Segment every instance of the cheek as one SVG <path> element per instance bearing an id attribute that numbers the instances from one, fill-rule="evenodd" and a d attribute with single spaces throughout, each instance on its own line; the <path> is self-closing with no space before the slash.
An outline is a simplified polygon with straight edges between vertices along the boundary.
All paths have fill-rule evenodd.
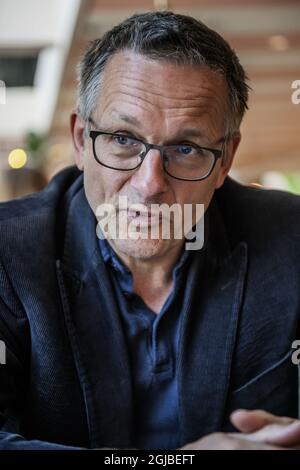
<path id="1" fill-rule="evenodd" d="M 87 199 L 94 213 L 95 213 L 98 206 L 100 204 L 104 201 L 105 190 L 101 181 L 101 179 L 97 173 L 98 172 L 93 172 L 85 165 L 84 174 L 84 186 Z"/>
<path id="2" fill-rule="evenodd" d="M 126 176 L 119 172 L 105 168 L 99 164 L 89 155 L 84 167 L 84 183 L 85 191 L 88 201 L 94 212 L 95 212 L 98 206 L 103 203 L 114 203 L 116 196 L 123 186 L 127 179 L 127 174 Z"/>

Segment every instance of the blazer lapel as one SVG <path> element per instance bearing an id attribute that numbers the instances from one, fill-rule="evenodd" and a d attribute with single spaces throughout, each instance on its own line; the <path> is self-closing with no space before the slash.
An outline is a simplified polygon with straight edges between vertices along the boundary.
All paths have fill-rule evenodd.
<path id="1" fill-rule="evenodd" d="M 243 296 L 244 281 L 247 267 L 247 245 L 243 242 L 239 243 L 232 252 L 226 238 L 226 232 L 215 202 L 212 202 L 206 217 L 209 221 L 209 234 L 201 255 L 201 265 L 196 259 L 189 273 L 189 279 L 187 280 L 189 304 L 183 311 L 181 330 L 179 361 L 179 382 L 180 428 L 182 445 L 198 439 L 204 435 L 221 429 L 227 395 L 240 308 Z"/>
<path id="2" fill-rule="evenodd" d="M 57 261 L 57 273 L 65 317 L 65 322 L 74 356 L 85 402 L 90 436 L 90 444 L 92 448 L 107 446 L 111 447 L 130 446 L 132 414 L 132 393 L 128 354 L 123 334 L 119 313 L 108 274 L 100 254 L 96 232 L 96 219 L 89 206 L 82 188 L 72 198 L 67 213 L 67 220 L 65 234 L 65 243 L 62 259 Z"/>

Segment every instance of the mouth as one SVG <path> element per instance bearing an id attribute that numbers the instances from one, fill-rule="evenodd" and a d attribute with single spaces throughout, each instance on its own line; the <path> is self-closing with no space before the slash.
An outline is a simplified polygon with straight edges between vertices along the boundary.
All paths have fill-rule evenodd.
<path id="1" fill-rule="evenodd" d="M 131 209 L 127 211 L 127 217 L 129 221 L 139 225 L 153 225 L 158 224 L 160 223 L 162 219 L 162 215 L 160 212 L 142 211 Z"/>

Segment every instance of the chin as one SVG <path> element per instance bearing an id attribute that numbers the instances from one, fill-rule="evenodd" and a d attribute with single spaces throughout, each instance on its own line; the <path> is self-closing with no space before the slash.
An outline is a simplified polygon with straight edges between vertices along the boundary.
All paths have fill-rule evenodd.
<path id="1" fill-rule="evenodd" d="M 170 244 L 170 240 L 154 239 L 142 239 L 132 240 L 128 239 L 124 240 L 118 239 L 113 241 L 113 245 L 117 250 L 130 257 L 134 258 L 147 260 L 153 257 L 162 255 L 167 251 Z"/>

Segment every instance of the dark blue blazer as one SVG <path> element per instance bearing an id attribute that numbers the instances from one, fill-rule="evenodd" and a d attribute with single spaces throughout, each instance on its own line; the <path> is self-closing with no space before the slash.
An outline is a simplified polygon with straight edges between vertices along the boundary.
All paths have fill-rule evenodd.
<path id="1" fill-rule="evenodd" d="M 74 447 L 93 448 L 109 447 L 113 448 L 132 447 L 132 427 L 134 411 L 130 362 L 117 304 L 99 249 L 95 232 L 96 220 L 85 197 L 81 173 L 73 167 L 58 174 L 44 191 L 32 196 L 0 205 L 0 339 L 6 343 L 6 364 L 0 366 L 0 449 L 54 449 Z M 277 414 L 297 417 L 298 411 L 297 368 L 291 361 L 291 344 L 298 334 L 300 302 L 300 198 L 286 193 L 245 187 L 228 178 L 223 187 L 217 191 L 206 214 L 209 230 L 200 264 L 198 258 L 201 252 L 193 252 L 193 259 L 187 278 L 188 301 L 183 307 L 178 363 L 179 411 L 179 429 L 182 445 L 209 433 L 230 430 L 229 413 L 236 408 L 264 409 Z"/>

